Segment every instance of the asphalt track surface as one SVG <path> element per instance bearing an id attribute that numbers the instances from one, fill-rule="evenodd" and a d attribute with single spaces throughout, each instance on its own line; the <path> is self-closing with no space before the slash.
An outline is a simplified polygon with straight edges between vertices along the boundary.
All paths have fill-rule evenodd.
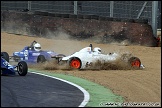
<path id="1" fill-rule="evenodd" d="M 17 75 L 13 76 L 1 76 L 1 107 L 78 107 L 82 102 L 84 98 L 84 95 L 82 91 L 76 87 L 72 85 L 65 82 L 61 81 L 57 79 L 51 78 L 44 76 L 36 74 L 31 73 L 27 72 L 29 73 L 25 76 L 21 76 Z"/>

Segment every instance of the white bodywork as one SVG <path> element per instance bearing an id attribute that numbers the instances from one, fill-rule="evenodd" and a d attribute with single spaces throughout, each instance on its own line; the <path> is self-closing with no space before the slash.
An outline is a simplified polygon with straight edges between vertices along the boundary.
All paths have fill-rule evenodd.
<path id="1" fill-rule="evenodd" d="M 71 59 L 69 58 L 76 57 L 77 57 L 81 60 L 82 64 L 81 69 L 82 69 L 86 68 L 87 64 L 93 63 L 94 62 L 98 60 L 102 62 L 103 61 L 107 61 L 105 62 L 111 61 L 109 62 L 114 61 L 121 57 L 122 56 L 116 53 L 103 54 L 101 53 L 95 52 L 90 48 L 92 47 L 86 47 L 77 52 L 73 53 L 73 54 L 62 58 L 62 61 L 67 61 Z M 144 67 L 141 63 L 141 67 L 144 68 Z"/>

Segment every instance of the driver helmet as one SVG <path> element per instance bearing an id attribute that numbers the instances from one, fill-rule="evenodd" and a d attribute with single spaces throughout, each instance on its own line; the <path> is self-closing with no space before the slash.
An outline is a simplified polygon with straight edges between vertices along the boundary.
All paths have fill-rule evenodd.
<path id="1" fill-rule="evenodd" d="M 93 51 L 99 53 L 97 54 L 101 54 L 101 48 L 97 47 L 96 46 L 93 50 Z"/>
<path id="2" fill-rule="evenodd" d="M 40 51 L 41 49 L 41 45 L 39 43 L 35 43 L 37 44 L 34 44 L 34 50 L 36 51 Z"/>

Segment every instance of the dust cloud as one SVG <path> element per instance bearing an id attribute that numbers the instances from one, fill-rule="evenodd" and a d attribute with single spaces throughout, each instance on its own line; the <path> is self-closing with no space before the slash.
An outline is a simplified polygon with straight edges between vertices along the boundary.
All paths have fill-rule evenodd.
<path id="1" fill-rule="evenodd" d="M 82 70 L 127 70 L 134 69 L 136 68 L 132 68 L 128 61 L 132 55 L 128 55 L 127 53 L 127 56 L 123 55 L 125 60 L 125 61 L 121 59 L 123 59 L 122 57 L 114 61 L 108 62 L 103 62 L 98 60 L 87 67 L 83 69 L 79 69 Z M 56 59 L 54 59 L 50 61 L 47 61 L 44 63 L 35 64 L 33 65 L 34 64 L 30 65 L 29 63 L 29 67 L 32 68 L 37 68 L 43 70 L 67 70 L 69 71 L 78 70 L 71 67 L 70 66 L 68 63 L 69 62 L 64 62 L 60 64 Z"/>
<path id="2" fill-rule="evenodd" d="M 135 45 L 130 45 L 126 46 L 122 45 L 96 43 L 95 41 L 91 40 L 87 42 L 83 41 L 77 41 L 70 39 L 63 40 L 56 39 L 52 39 L 44 38 L 36 36 L 29 36 L 19 35 L 9 34 L 1 31 L 1 51 L 4 51 L 9 53 L 11 56 L 13 52 L 22 50 L 24 46 L 28 45 L 34 40 L 38 41 L 42 46 L 42 50 L 53 50 L 58 53 L 62 53 L 63 54 L 68 55 L 81 49 L 87 46 L 91 43 L 93 44 L 93 48 L 95 47 L 99 47 L 101 48 L 103 53 L 117 52 L 121 53 L 121 54 L 126 52 L 129 53 L 133 54 L 133 56 L 139 57 L 142 63 L 143 64 L 144 64 L 146 68 L 141 70 L 131 70 L 133 69 L 127 70 L 123 69 L 119 70 L 115 70 L 116 66 L 115 65 L 112 69 L 104 70 L 84 70 L 86 71 L 80 70 L 81 71 L 76 70 L 72 70 L 68 68 L 66 68 L 66 65 L 62 67 L 57 66 L 57 64 L 55 67 L 55 62 L 53 61 L 49 64 L 48 65 L 49 62 L 42 64 L 33 65 L 34 68 L 46 70 L 48 72 L 55 73 L 59 73 L 67 75 L 67 74 L 70 75 L 86 79 L 87 80 L 92 81 L 103 86 L 112 90 L 114 94 L 120 95 L 124 97 L 126 103 L 127 102 L 157 102 L 161 103 L 161 47 L 150 47 Z M 60 33 L 60 35 L 66 35 L 64 33 Z M 65 71 L 60 69 L 64 69 L 65 66 Z M 53 34 L 50 35 L 53 36 Z"/>

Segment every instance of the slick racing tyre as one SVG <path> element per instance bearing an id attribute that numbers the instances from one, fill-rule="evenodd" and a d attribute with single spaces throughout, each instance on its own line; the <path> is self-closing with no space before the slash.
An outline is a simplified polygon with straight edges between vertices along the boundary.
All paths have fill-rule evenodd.
<path id="1" fill-rule="evenodd" d="M 131 57 L 129 60 L 129 64 L 132 68 L 137 69 L 139 69 L 141 65 L 141 62 L 139 58 L 135 57 Z"/>
<path id="2" fill-rule="evenodd" d="M 17 71 L 18 69 L 18 74 L 21 76 L 25 76 L 26 75 L 28 71 L 28 67 L 26 62 L 24 61 L 20 61 L 18 64 L 18 68 Z"/>
<path id="3" fill-rule="evenodd" d="M 9 61 L 9 56 L 7 52 L 1 52 L 1 57 L 4 58 L 8 63 Z"/>
<path id="4" fill-rule="evenodd" d="M 43 55 L 39 55 L 37 59 L 37 63 L 44 63 L 46 60 L 44 56 Z"/>
<path id="5" fill-rule="evenodd" d="M 60 63 L 61 59 L 64 57 L 66 57 L 66 55 L 62 54 L 58 54 L 57 57 L 58 63 L 61 64 L 63 63 Z"/>
<path id="6" fill-rule="evenodd" d="M 76 69 L 80 69 L 82 65 L 82 63 L 80 59 L 76 57 L 74 57 L 70 59 L 69 63 L 70 67 Z"/>

